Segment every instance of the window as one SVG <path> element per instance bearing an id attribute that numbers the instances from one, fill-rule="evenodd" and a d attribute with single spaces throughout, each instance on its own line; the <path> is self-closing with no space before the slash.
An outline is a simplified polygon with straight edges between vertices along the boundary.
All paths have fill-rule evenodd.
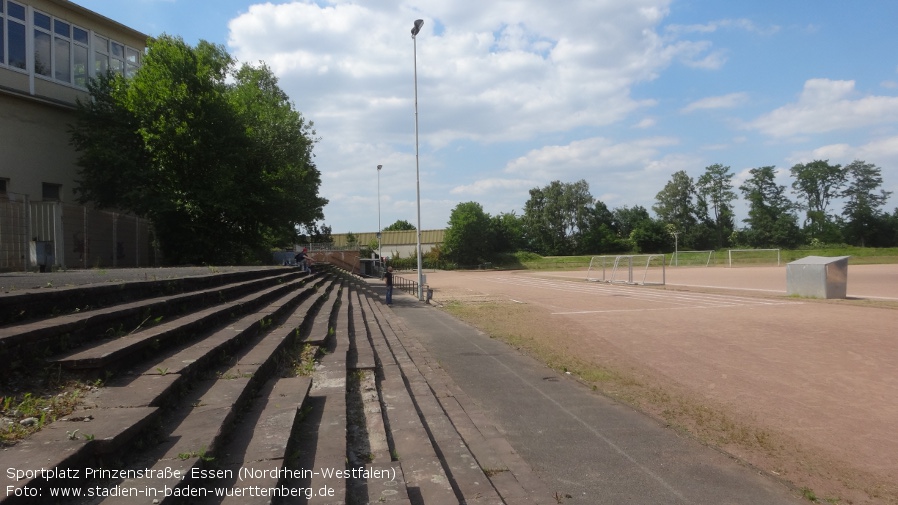
<path id="1" fill-rule="evenodd" d="M 74 85 L 86 89 L 89 77 L 103 74 L 110 70 L 127 77 L 134 77 L 140 64 L 140 51 L 100 35 L 95 34 L 70 22 L 36 10 L 29 10 L 23 5 L 11 0 L 0 0 L 0 64 L 24 70 L 28 69 L 27 59 L 31 59 L 34 74 L 55 81 Z M 31 44 L 26 39 L 28 30 L 33 30 Z M 95 63 L 92 70 L 89 65 L 92 50 Z M 26 20 L 27 14 L 31 14 L 31 20 Z"/>
<path id="2" fill-rule="evenodd" d="M 42 183 L 42 200 L 47 201 L 60 201 L 61 188 L 61 184 L 46 183 Z"/>
<path id="3" fill-rule="evenodd" d="M 5 49 L 5 19 L 3 6 L 3 2 L 4 1 L 0 0 L 0 64 L 6 64 Z"/>
<path id="4" fill-rule="evenodd" d="M 131 48 L 126 48 L 126 62 L 125 60 L 126 68 L 126 72 L 125 76 L 131 79 L 135 75 L 139 66 L 140 61 L 139 56 L 140 53 L 136 50 Z"/>
<path id="5" fill-rule="evenodd" d="M 50 77 L 52 69 L 50 26 L 51 19 L 48 15 L 35 11 L 33 15 L 34 31 L 34 70 L 35 74 Z"/>
<path id="6" fill-rule="evenodd" d="M 66 82 L 72 82 L 71 45 L 71 25 L 57 19 L 54 22 L 54 75 L 55 79 Z"/>
<path id="7" fill-rule="evenodd" d="M 89 75 L 88 57 L 89 53 L 88 42 L 89 36 L 87 31 L 75 26 L 73 29 L 73 70 L 74 84 L 82 88 L 86 88 Z"/>
<path id="8" fill-rule="evenodd" d="M 109 44 L 109 40 L 106 38 L 98 35 L 94 35 L 95 63 L 95 75 L 97 76 L 105 74 L 109 68 L 108 48 Z"/>
<path id="9" fill-rule="evenodd" d="M 5 48 L 7 52 L 7 58 L 5 62 L 12 67 L 26 69 L 26 40 L 25 17 L 25 7 L 8 0 L 6 4 L 7 8 L 5 13 L 6 31 Z"/>

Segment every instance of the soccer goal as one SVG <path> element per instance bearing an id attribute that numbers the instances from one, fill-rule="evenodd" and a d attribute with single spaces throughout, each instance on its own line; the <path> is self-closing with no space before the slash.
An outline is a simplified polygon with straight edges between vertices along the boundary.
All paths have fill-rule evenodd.
<path id="1" fill-rule="evenodd" d="M 660 254 L 644 255 L 595 256 L 591 258 L 586 281 L 638 285 L 665 285 L 665 255 Z"/>
<path id="2" fill-rule="evenodd" d="M 781 256 L 780 249 L 730 249 L 728 252 L 728 267 L 741 266 L 768 266 L 772 265 L 781 266 Z"/>
<path id="3" fill-rule="evenodd" d="M 671 255 L 670 266 L 710 266 L 714 258 L 714 250 L 706 250 L 704 251 L 676 251 Z"/>

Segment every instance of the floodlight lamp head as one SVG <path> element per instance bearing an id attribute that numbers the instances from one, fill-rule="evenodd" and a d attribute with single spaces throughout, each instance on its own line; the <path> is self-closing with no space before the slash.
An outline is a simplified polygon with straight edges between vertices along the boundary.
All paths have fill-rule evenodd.
<path id="1" fill-rule="evenodd" d="M 377 165 L 377 169 L 379 172 L 382 168 L 382 165 Z"/>
<path id="2" fill-rule="evenodd" d="M 414 25 L 411 31 L 411 35 L 414 39 L 418 33 L 423 25 L 424 21 L 423 19 L 419 19 L 414 22 Z"/>

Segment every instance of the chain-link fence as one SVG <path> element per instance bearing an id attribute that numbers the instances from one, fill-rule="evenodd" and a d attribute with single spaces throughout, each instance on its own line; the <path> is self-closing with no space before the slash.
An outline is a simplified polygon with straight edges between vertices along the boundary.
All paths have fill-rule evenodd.
<path id="1" fill-rule="evenodd" d="M 32 202 L 24 195 L 9 194 L 0 201 L 0 270 L 19 271 L 38 269 L 63 268 L 74 269 L 159 266 L 161 258 L 154 241 L 151 223 L 147 220 L 123 213 L 96 210 L 83 206 L 59 202 Z"/>

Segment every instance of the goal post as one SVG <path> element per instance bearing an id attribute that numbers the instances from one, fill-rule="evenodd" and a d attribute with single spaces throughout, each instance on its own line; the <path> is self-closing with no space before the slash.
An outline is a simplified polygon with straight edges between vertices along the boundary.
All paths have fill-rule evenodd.
<path id="1" fill-rule="evenodd" d="M 590 261 L 586 281 L 638 285 L 664 285 L 666 281 L 665 265 L 666 261 L 665 255 L 661 254 L 593 256 Z"/>
<path id="2" fill-rule="evenodd" d="M 781 250 L 777 248 L 773 249 L 728 249 L 728 267 L 732 268 L 734 265 L 739 266 L 761 266 L 774 264 L 777 266 L 781 266 Z"/>
<path id="3" fill-rule="evenodd" d="M 700 251 L 676 251 L 671 255 L 670 266 L 710 266 L 714 257 L 715 250 L 702 250 Z"/>

